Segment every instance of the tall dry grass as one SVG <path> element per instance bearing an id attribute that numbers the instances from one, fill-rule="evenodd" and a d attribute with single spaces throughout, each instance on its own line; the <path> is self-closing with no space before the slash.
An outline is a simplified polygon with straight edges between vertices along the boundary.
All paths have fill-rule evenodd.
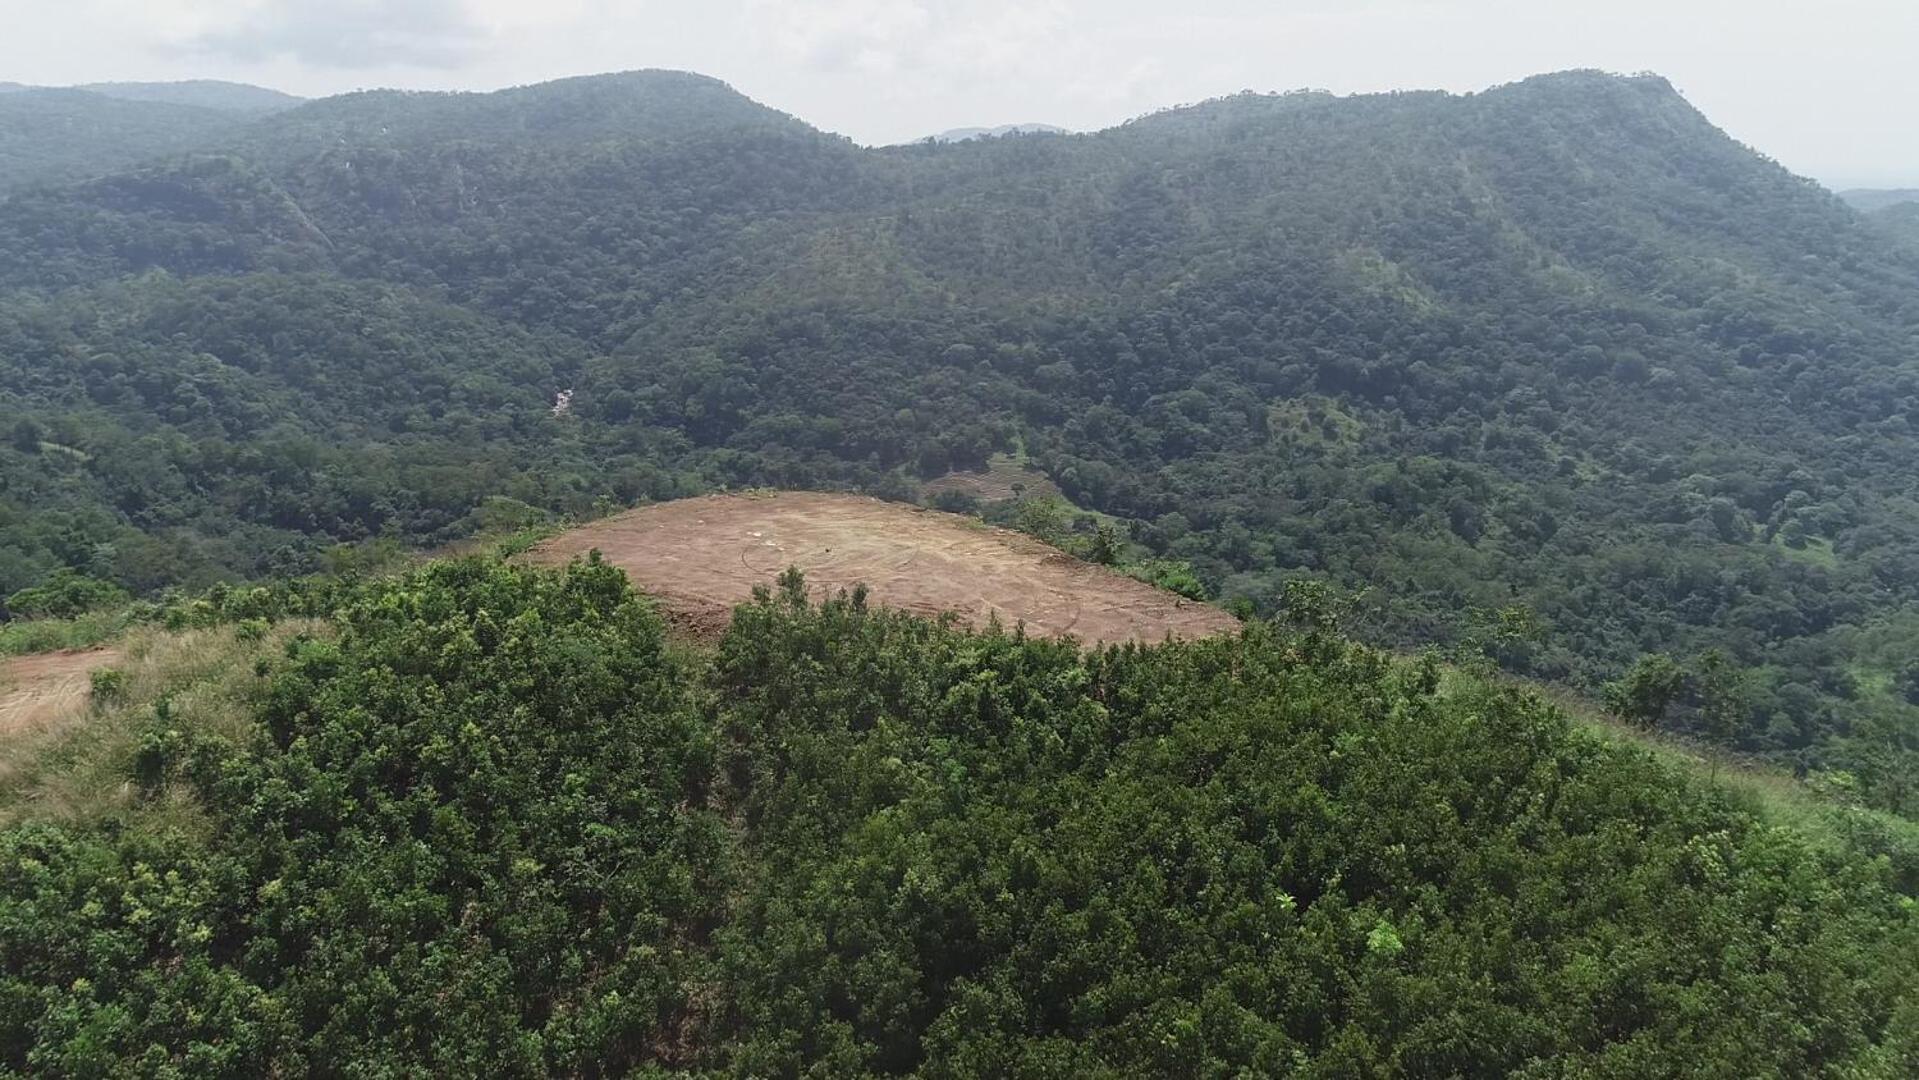
<path id="1" fill-rule="evenodd" d="M 115 667 L 125 674 L 124 694 L 118 702 L 106 704 L 82 698 L 20 737 L 0 742 L 0 827 L 31 820 L 79 824 L 124 814 L 139 800 L 130 769 L 143 733 L 155 723 L 155 706 L 164 695 L 168 700 L 168 726 L 243 741 L 254 731 L 254 706 L 267 681 L 256 673 L 256 662 L 281 658 L 288 638 L 303 633 L 319 636 L 328 632 L 324 622 L 294 619 L 272 627 L 264 636 L 251 638 L 228 627 L 170 633 L 154 626 L 135 629 L 115 644 L 124 654 Z M 177 825 L 198 830 L 201 824 L 192 802 L 179 793 L 167 792 L 141 806 L 140 825 Z"/>

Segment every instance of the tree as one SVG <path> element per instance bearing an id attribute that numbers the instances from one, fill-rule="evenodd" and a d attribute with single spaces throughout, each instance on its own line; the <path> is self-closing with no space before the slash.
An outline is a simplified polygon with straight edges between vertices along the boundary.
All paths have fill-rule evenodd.
<path id="1" fill-rule="evenodd" d="M 1686 672 L 1666 654 L 1653 654 L 1641 657 L 1623 677 L 1606 685 L 1604 692 L 1606 704 L 1621 719 L 1644 730 L 1654 729 L 1662 723 L 1671 704 L 1685 686 Z"/>
<path id="2" fill-rule="evenodd" d="M 15 593 L 6 599 L 6 607 L 14 615 L 27 617 L 70 618 L 86 611 L 126 601 L 129 596 L 118 586 L 92 578 L 64 567 L 42 584 Z"/>
<path id="3" fill-rule="evenodd" d="M 1911 704 L 1919 705 L 1919 659 L 1908 663 L 1899 674 L 1895 681 L 1896 689 L 1904 700 Z"/>
<path id="4" fill-rule="evenodd" d="M 1104 565 L 1113 565 L 1119 562 L 1123 548 L 1123 541 L 1117 529 L 1111 523 L 1103 522 L 1096 526 L 1088 551 L 1088 561 Z"/>
<path id="5" fill-rule="evenodd" d="M 25 453 L 37 453 L 45 436 L 44 430 L 36 421 L 28 417 L 24 417 L 15 422 L 10 433 L 10 442 L 15 449 Z"/>
<path id="6" fill-rule="evenodd" d="M 1724 747 L 1732 747 L 1743 734 L 1750 714 L 1750 705 L 1745 688 L 1745 674 L 1717 648 L 1702 655 L 1696 663 L 1692 677 L 1702 727 L 1717 745 Z M 1714 755 L 1712 768 L 1715 778 L 1719 763 L 1718 755 Z"/>

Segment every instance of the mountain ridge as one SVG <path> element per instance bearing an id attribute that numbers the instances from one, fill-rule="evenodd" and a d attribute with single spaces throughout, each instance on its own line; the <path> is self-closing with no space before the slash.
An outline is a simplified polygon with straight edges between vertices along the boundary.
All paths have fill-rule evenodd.
<path id="1" fill-rule="evenodd" d="M 301 103 L 307 99 L 258 85 L 213 79 L 135 82 L 100 82 L 53 86 L 0 82 L 0 92 L 8 93 L 32 90 L 79 90 L 119 100 L 195 106 L 237 112 L 267 112 Z"/>
<path id="2" fill-rule="evenodd" d="M 18 444 L 80 447 L 80 472 L 20 449 L 15 492 L 38 492 L 71 515 L 82 542 L 18 526 L 9 590 L 87 565 L 142 590 L 315 559 L 326 543 L 387 535 L 447 541 L 472 524 L 482 496 L 465 477 L 417 490 L 463 457 L 500 493 L 551 513 L 762 484 L 912 496 L 950 470 L 1013 454 L 1208 589 L 1270 614 L 1299 576 L 1383 595 L 1371 633 L 1393 645 L 1452 641 L 1475 632 L 1463 613 L 1526 607 L 1552 632 L 1503 661 L 1520 672 L 1596 690 L 1645 655 L 1723 652 L 1749 671 L 1756 689 L 1733 746 L 1818 768 L 1855 769 L 1877 805 L 1919 811 L 1889 762 L 1911 761 L 1902 641 L 1919 643 L 1919 252 L 1726 134 L 1661 78 L 1562 72 L 1473 93 L 1223 97 L 1076 136 L 865 148 L 763 106 L 717 81 L 674 71 L 588 77 L 485 94 L 370 93 L 312 102 L 230 131 L 218 151 L 0 202 L 0 298 L 11 296 L 18 385 L 34 389 L 0 408 Z M 365 369 L 410 372 L 409 392 L 383 404 L 356 381 L 360 367 L 290 385 L 291 374 L 249 358 L 246 378 L 221 375 L 230 354 L 325 365 L 300 345 L 369 296 L 472 312 L 476 329 L 440 320 Z M 163 346 L 111 314 L 156 295 L 188 330 Z M 70 358 L 147 356 L 174 375 L 179 402 L 131 379 L 119 362 Z M 348 403 L 384 433 L 377 454 L 318 420 Z M 325 316 L 288 307 L 301 282 L 338 282 Z M 295 479 L 269 464 L 288 445 L 332 468 Z M 462 366 L 477 341 L 501 336 L 498 366 Z M 311 395 L 311 418 L 263 419 Z M 559 390 L 573 390 L 564 422 L 546 414 Z"/>

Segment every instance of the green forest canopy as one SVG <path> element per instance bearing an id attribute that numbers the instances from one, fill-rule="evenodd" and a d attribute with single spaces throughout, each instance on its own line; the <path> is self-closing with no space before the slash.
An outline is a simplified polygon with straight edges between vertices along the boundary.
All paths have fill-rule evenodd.
<path id="1" fill-rule="evenodd" d="M 717 652 L 681 653 L 617 570 L 595 561 L 543 572 L 469 558 L 358 586 L 223 590 L 186 609 L 200 653 L 223 641 L 248 705 L 240 721 L 213 722 L 217 695 L 191 680 L 97 714 L 129 747 L 108 782 L 133 794 L 89 821 L 49 820 L 44 802 L 0 835 L 0 1072 L 21 1075 L 611 1075 L 658 1067 L 737 1075 L 1643 1075 L 1910 1076 L 1919 1066 L 1919 847 L 1888 848 L 1870 829 L 1834 847 L 1772 824 L 1641 749 L 1600 744 L 1534 695 L 1309 632 L 1253 625 L 1239 638 L 1095 652 L 1000 631 L 979 635 L 866 607 L 859 593 L 813 605 L 796 573 L 740 611 Z"/>
<path id="2" fill-rule="evenodd" d="M 555 514 L 744 485 L 851 488 L 911 499 L 926 478 L 1021 453 L 1083 508 L 1121 523 L 1139 557 L 1189 564 L 1208 591 L 1270 613 L 1301 576 L 1364 593 L 1379 643 L 1456 642 L 1476 612 L 1528 608 L 1545 634 L 1501 651 L 1511 670 L 1598 691 L 1646 655 L 1725 656 L 1745 674 L 1739 716 L 1721 726 L 1682 701 L 1664 724 L 1809 769 L 1845 770 L 1872 804 L 1918 814 L 1919 452 L 1919 250 L 1717 130 L 1661 79 L 1573 71 L 1472 94 L 1244 95 L 1153 115 L 1105 132 L 865 149 L 693 75 L 638 71 L 482 94 L 357 93 L 244 119 L 135 167 L 14 192 L 0 214 L 0 596 L 73 571 L 137 594 L 316 570 L 331 545 L 374 538 L 428 545 L 471 533 L 487 498 L 507 497 Z"/>

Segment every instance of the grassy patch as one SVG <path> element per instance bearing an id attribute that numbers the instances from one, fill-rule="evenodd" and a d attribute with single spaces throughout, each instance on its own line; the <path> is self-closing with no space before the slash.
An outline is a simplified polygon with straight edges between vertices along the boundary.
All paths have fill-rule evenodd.
<path id="1" fill-rule="evenodd" d="M 1021 498 L 1062 498 L 1061 490 L 1044 474 L 1033 468 L 1021 457 L 1004 453 L 991 456 L 986 471 L 961 470 L 950 472 L 923 485 L 923 490 L 929 498 L 944 492 L 955 492 L 969 496 L 984 503 Z"/>
<path id="2" fill-rule="evenodd" d="M 1782 553 L 1798 561 L 1828 569 L 1835 569 L 1838 564 L 1838 557 L 1834 551 L 1832 542 L 1826 538 L 1810 537 L 1806 538 L 1803 546 L 1796 548 L 1785 543 L 1782 538 L 1774 537 L 1773 546 Z"/>
<path id="3" fill-rule="evenodd" d="M 286 641 L 297 633 L 326 633 L 323 623 L 291 620 L 254 639 L 229 627 L 170 633 L 152 626 L 130 631 L 120 645 L 126 656 L 115 668 L 125 675 L 120 701 L 111 705 L 77 702 L 71 714 L 0 744 L 0 828 L 29 819 L 84 824 L 130 810 L 137 797 L 129 781 L 129 767 L 142 735 L 156 722 L 156 706 L 165 698 L 168 726 L 242 741 L 252 732 L 255 702 L 265 683 L 255 671 L 257 661 L 282 657 Z M 146 805 L 136 819 L 144 825 L 198 828 L 197 811 L 186 801 L 169 793 Z"/>
<path id="4" fill-rule="evenodd" d="M 126 609 L 86 613 L 72 618 L 20 620 L 0 625 L 0 656 L 13 656 L 72 649 L 89 648 L 109 640 L 123 632 L 129 626 L 130 616 Z"/>

